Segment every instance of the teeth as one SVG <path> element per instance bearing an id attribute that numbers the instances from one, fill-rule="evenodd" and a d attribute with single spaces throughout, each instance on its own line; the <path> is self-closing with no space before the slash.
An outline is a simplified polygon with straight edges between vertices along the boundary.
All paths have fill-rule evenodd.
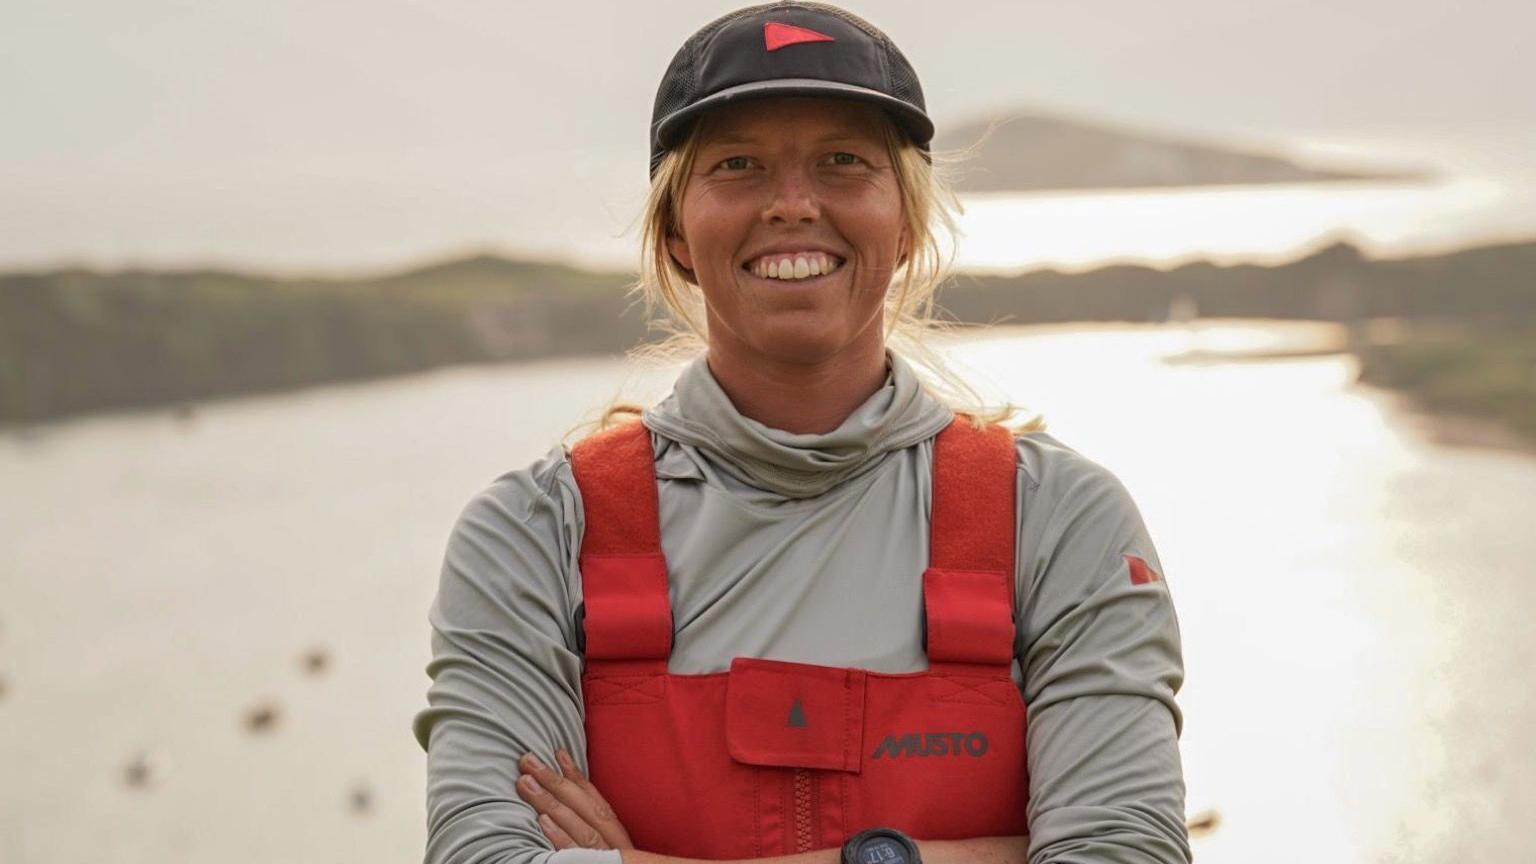
<path id="1" fill-rule="evenodd" d="M 769 257 L 760 259 L 749 268 L 758 277 L 791 280 L 804 279 L 809 277 L 831 273 L 841 265 L 834 257 L 821 253 L 813 253 L 792 257 Z"/>

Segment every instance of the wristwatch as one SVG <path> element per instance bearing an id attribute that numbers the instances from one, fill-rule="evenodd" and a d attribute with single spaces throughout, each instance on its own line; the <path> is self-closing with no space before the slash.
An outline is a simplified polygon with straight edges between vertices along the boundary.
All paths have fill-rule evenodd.
<path id="1" fill-rule="evenodd" d="M 916 842 L 906 834 L 894 828 L 886 827 L 873 827 L 855 834 L 842 847 L 841 864 L 920 864 L 921 860 Z"/>

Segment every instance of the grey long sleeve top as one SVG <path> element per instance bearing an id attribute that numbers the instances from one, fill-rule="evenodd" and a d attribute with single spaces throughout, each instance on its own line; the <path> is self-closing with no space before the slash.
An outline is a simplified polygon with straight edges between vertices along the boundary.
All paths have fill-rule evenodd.
<path id="1" fill-rule="evenodd" d="M 890 672 L 920 671 L 928 665 L 920 644 L 921 575 L 927 563 L 933 437 L 952 416 L 893 353 L 886 382 L 837 429 L 826 434 L 791 434 L 739 415 L 700 357 L 685 368 L 667 399 L 645 413 L 655 452 L 663 552 L 668 560 L 675 635 L 668 670 L 679 675 L 723 671 L 739 655 Z M 1030 862 L 1189 862 L 1178 738 L 1181 720 L 1175 697 L 1183 675 L 1178 626 L 1165 579 L 1133 581 L 1124 554 L 1140 557 L 1159 575 L 1163 569 L 1137 506 L 1112 472 L 1041 431 L 1018 437 L 1015 678 L 1028 705 Z M 585 739 L 574 611 L 582 599 L 578 557 L 584 526 L 580 497 L 563 445 L 528 466 L 502 475 L 466 504 L 451 534 L 432 608 L 428 703 L 414 718 L 413 733 L 428 755 L 428 864 L 619 864 L 617 850 L 554 850 L 514 788 L 518 757 L 531 750 L 552 765 L 554 749 L 564 746 L 585 769 Z"/>

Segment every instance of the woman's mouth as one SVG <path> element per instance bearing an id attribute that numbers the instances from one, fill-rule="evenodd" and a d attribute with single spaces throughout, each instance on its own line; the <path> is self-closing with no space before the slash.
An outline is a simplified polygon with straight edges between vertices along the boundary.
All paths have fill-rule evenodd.
<path id="1" fill-rule="evenodd" d="M 844 259 L 822 252 L 808 251 L 791 253 L 773 253 L 742 264 L 743 269 L 760 278 L 791 282 L 803 281 L 832 273 L 844 265 Z"/>

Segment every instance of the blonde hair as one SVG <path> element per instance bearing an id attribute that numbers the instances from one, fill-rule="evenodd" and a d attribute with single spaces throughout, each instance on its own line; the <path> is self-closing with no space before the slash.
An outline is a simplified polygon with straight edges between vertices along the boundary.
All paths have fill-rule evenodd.
<path id="1" fill-rule="evenodd" d="M 940 244 L 940 231 L 953 240 L 957 231 L 956 216 L 964 210 L 944 174 L 949 165 L 959 163 L 982 142 L 952 154 L 933 154 L 933 165 L 888 115 L 880 112 L 883 139 L 898 179 L 911 247 L 899 264 L 886 300 L 883 324 L 886 345 L 911 365 L 927 391 L 958 414 L 967 414 L 975 425 L 1002 423 L 1016 435 L 1046 429 L 1043 415 L 1011 422 L 1020 409 L 1011 403 L 989 404 L 929 345 L 929 338 L 954 331 L 958 326 L 936 317 L 935 294 L 949 276 L 954 243 L 947 254 Z M 666 334 L 662 341 L 642 344 L 629 352 L 629 359 L 665 365 L 693 358 L 707 350 L 702 293 L 670 253 L 666 240 L 680 231 L 680 203 L 707 125 L 698 121 L 681 144 L 664 154 L 653 176 L 641 219 L 640 275 L 628 292 L 643 299 L 652 327 Z M 607 406 L 595 424 L 598 429 L 606 428 L 621 418 L 641 413 L 641 405 L 615 402 Z"/>

